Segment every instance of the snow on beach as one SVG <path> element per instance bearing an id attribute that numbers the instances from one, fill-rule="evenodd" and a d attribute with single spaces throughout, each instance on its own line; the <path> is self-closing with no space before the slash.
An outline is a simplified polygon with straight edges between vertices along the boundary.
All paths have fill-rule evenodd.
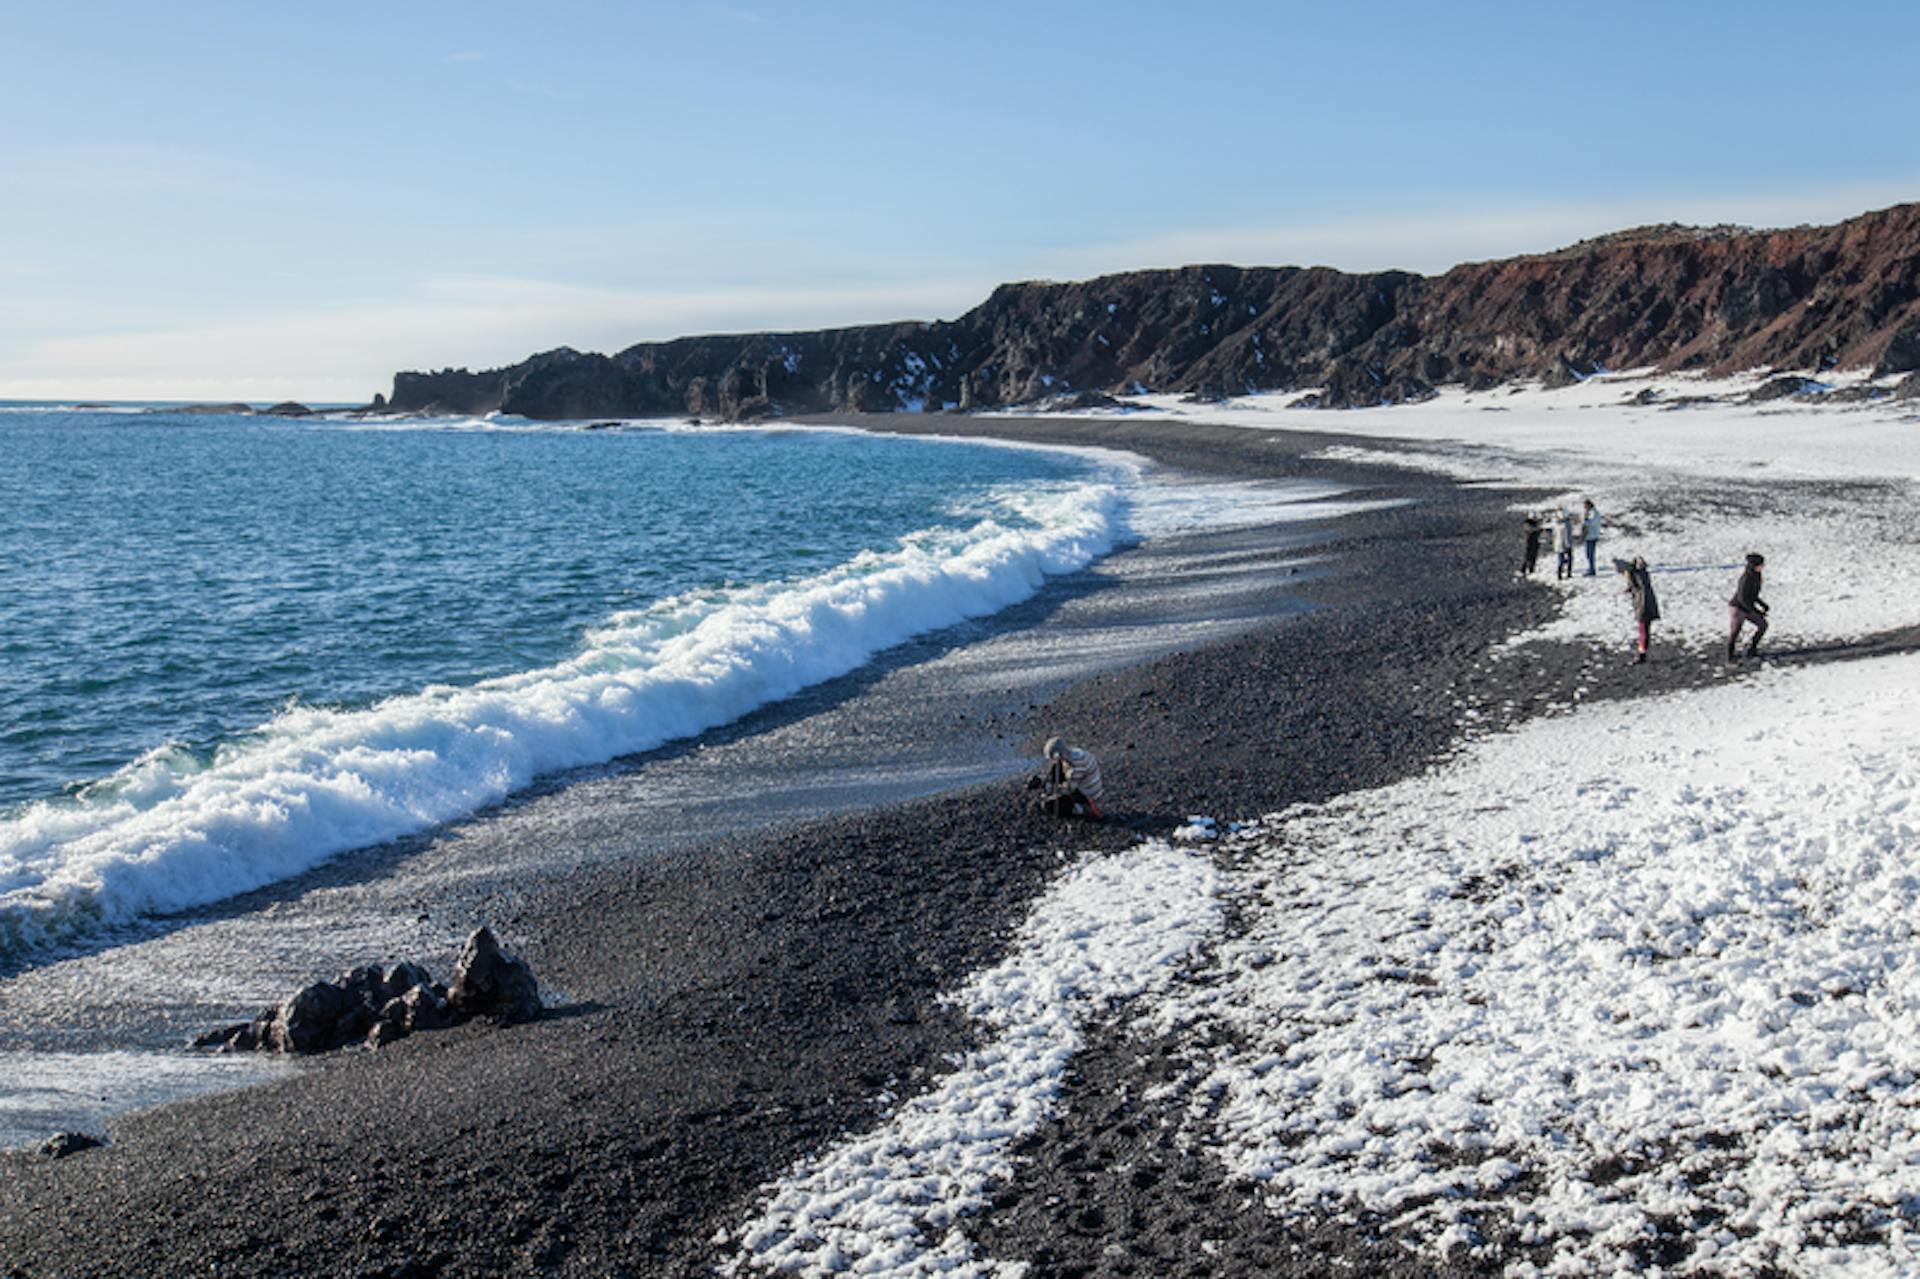
<path id="1" fill-rule="evenodd" d="M 1372 1212 L 1434 1252 L 1475 1245 L 1510 1222 L 1547 1273 L 1581 1274 L 1662 1264 L 1680 1272 L 1746 1274 L 1771 1264 L 1795 1273 L 1912 1273 L 1920 1259 L 1920 875 L 1908 861 L 1920 822 L 1920 657 L 1903 657 L 1785 672 L 1661 701 L 1599 705 L 1480 741 L 1447 766 L 1400 784 L 1277 816 L 1223 841 L 1234 870 L 1226 891 L 1253 922 L 1158 1008 L 1159 1028 L 1190 1042 L 1231 1044 L 1203 1063 L 1190 1097 L 1195 1138 L 1286 1213 L 1326 1207 Z"/>
<path id="2" fill-rule="evenodd" d="M 1080 1044 L 1079 1022 L 1141 991 L 1166 987 L 1177 963 L 1219 926 L 1218 875 L 1210 863 L 1163 842 L 1151 842 L 1071 870 L 1035 907 L 1010 958 L 972 978 L 956 1001 L 991 1037 L 927 1094 L 905 1103 L 886 1124 L 799 1165 L 767 1193 L 754 1218 L 730 1238 L 739 1248 L 733 1274 L 752 1267 L 814 1276 L 849 1272 L 906 1276 L 1017 1275 L 1022 1269 L 978 1257 L 957 1221 L 986 1205 L 989 1187 L 1010 1175 L 1010 1143 L 1049 1119 L 1064 1067 Z"/>
<path id="3" fill-rule="evenodd" d="M 1190 816 L 1175 839 L 1222 868 L 1214 933 L 1196 946 L 1193 911 L 1173 911 L 1181 980 L 1144 982 L 1126 1014 L 1140 1031 L 1186 1046 L 1192 1073 L 1159 1093 L 1193 1152 L 1214 1158 L 1278 1214 L 1363 1218 L 1427 1256 L 1484 1255 L 1514 1274 L 1896 1275 L 1920 1272 L 1920 878 L 1911 861 L 1920 820 L 1920 654 L 1772 665 L 1718 687 L 1546 714 L 1502 735 L 1468 734 L 1453 755 L 1407 781 L 1243 824 Z M 1366 432 L 1406 447 L 1332 445 L 1326 452 L 1596 500 L 1608 520 L 1600 579 L 1553 583 L 1550 554 L 1537 576 L 1565 599 L 1560 618 L 1509 643 L 1558 640 L 1626 647 L 1627 609 L 1606 560 L 1639 553 L 1655 564 L 1665 617 L 1656 630 L 1656 660 L 1713 660 L 1742 554 L 1765 551 L 1779 650 L 1836 644 L 1916 622 L 1920 534 L 1909 530 L 1920 460 L 1915 410 L 1883 402 L 1845 410 L 1720 403 L 1669 411 L 1631 401 L 1648 382 L 1602 378 L 1562 391 L 1501 392 L 1354 414 L 1286 410 L 1274 402 L 1153 406 L 1177 416 L 1263 428 Z M 768 1190 L 767 1209 L 742 1235 L 754 1264 L 806 1273 L 1001 1273 L 974 1256 L 955 1214 L 977 1210 L 1017 1165 L 949 1138 L 917 1139 L 923 1116 L 1013 1113 L 1032 1095 L 971 1061 L 877 1134 L 851 1137 Z M 989 1021 L 998 1044 L 1056 1023 L 1046 1007 L 1006 1000 Z"/>
<path id="4" fill-rule="evenodd" d="M 1557 621 L 1514 639 L 1624 642 L 1630 617 L 1610 561 L 1643 556 L 1649 561 L 1663 614 L 1654 638 L 1702 644 L 1725 638 L 1728 597 L 1747 551 L 1767 555 L 1767 598 L 1778 607 L 1776 640 L 1845 640 L 1915 622 L 1920 583 L 1920 401 L 1884 399 L 1838 407 L 1798 399 L 1744 403 L 1763 378 L 1705 379 L 1637 373 L 1605 374 L 1563 389 L 1500 388 L 1475 394 L 1450 389 L 1432 401 L 1345 413 L 1285 407 L 1294 395 L 1255 395 L 1220 405 L 1190 405 L 1171 397 L 1141 397 L 1157 414 L 1256 429 L 1365 433 L 1392 446 L 1328 445 L 1323 457 L 1427 469 L 1472 482 L 1547 491 L 1548 499 L 1515 504 L 1515 565 L 1518 569 L 1522 511 L 1561 507 L 1580 513 L 1582 498 L 1593 498 L 1605 522 L 1597 560 L 1601 578 L 1555 584 L 1552 552 L 1545 542 L 1536 575 L 1567 598 Z"/>
<path id="5" fill-rule="evenodd" d="M 1078 1036 L 1072 1023 L 1131 993 L 1145 1030 L 1193 1046 L 1194 1073 L 1172 1089 L 1188 1143 L 1259 1189 L 1274 1213 L 1365 1212 L 1433 1255 L 1503 1243 L 1509 1274 L 1907 1274 L 1920 1267 L 1920 877 L 1909 861 L 1920 822 L 1920 655 L 1760 673 L 1750 681 L 1643 702 L 1601 704 L 1476 741 L 1445 765 L 1405 782 L 1239 826 L 1190 817 L 1181 837 L 1208 846 L 1187 859 L 1154 842 L 1070 876 L 1034 913 L 1017 956 L 973 980 L 961 999 L 996 1038 L 878 1131 L 846 1140 L 772 1187 L 757 1217 L 732 1237 L 756 1267 L 807 1274 L 1011 1274 L 974 1255 L 961 1222 L 1016 1172 L 1005 1144 L 1038 1125 Z M 1222 937 L 1219 904 L 1231 902 L 1248 926 Z"/>

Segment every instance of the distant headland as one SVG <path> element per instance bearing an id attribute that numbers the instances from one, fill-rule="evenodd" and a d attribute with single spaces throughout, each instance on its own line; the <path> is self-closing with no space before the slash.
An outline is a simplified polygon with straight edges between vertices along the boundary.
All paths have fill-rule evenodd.
<path id="1" fill-rule="evenodd" d="M 1170 393 L 1209 397 L 1298 389 L 1313 407 L 1350 408 L 1420 400 L 1449 384 L 1480 388 L 1521 380 L 1567 383 L 1599 370 L 1647 367 L 1721 374 L 1762 368 L 1806 374 L 1865 367 L 1881 377 L 1920 369 L 1920 204 L 1905 204 L 1829 226 L 1779 230 L 1661 225 L 1623 231 L 1543 254 L 1461 265 L 1434 277 L 1401 271 L 1354 274 L 1329 268 L 1198 266 L 1122 273 L 1076 283 L 1029 282 L 1001 285 L 981 305 L 952 321 L 887 323 L 818 331 L 693 337 L 634 345 L 611 356 L 558 348 L 501 369 L 397 373 L 382 411 L 511 413 L 541 420 L 691 414 L 735 420 L 824 412 L 970 411 L 1044 402 L 1098 404 L 1120 394 Z"/>

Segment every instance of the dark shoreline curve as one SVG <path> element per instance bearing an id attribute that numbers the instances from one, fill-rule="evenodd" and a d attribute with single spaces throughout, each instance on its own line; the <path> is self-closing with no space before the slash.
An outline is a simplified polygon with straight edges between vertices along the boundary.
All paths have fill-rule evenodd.
<path id="1" fill-rule="evenodd" d="M 573 1001 L 536 1024 L 498 1031 L 476 1026 L 333 1059 L 287 1083 L 160 1108 L 115 1124 L 113 1146 L 57 1162 L 20 1154 L 0 1158 L 0 1272 L 25 1276 L 221 1274 L 464 1275 L 688 1275 L 712 1273 L 711 1234 L 743 1213 L 755 1189 L 801 1154 L 876 1118 L 875 1094 L 917 1090 L 968 1037 L 936 1000 L 967 972 L 998 958 L 1025 908 L 1071 851 L 1116 848 L 1192 813 L 1246 816 L 1406 775 L 1458 739 L 1452 696 L 1529 676 L 1557 685 L 1584 679 L 1600 697 L 1701 681 L 1679 664 L 1630 673 L 1609 654 L 1571 659 L 1565 672 L 1481 666 L 1493 643 L 1552 612 L 1551 596 L 1513 581 L 1512 494 L 1308 458 L 1330 438 L 1148 422 L 833 418 L 872 428 L 1114 446 L 1213 474 L 1320 476 L 1418 500 L 1343 519 L 1328 532 L 1334 572 L 1301 588 L 1319 610 L 1080 683 L 1033 713 L 1028 737 L 1061 723 L 1108 747 L 1125 787 L 1114 826 L 1064 828 L 1024 814 L 1017 779 L 714 842 L 686 852 L 596 866 L 518 900 L 500 926 Z M 1121 1221 L 1103 1206 L 1118 1195 L 1141 1273 L 1347 1273 L 1411 1266 L 1398 1245 L 1350 1228 L 1290 1224 L 1242 1213 L 1202 1158 L 1151 1151 L 1168 1172 L 1155 1189 L 1089 1170 L 1072 1150 L 1125 1154 L 1135 1126 L 1095 1112 L 1140 1053 L 1097 1035 L 1060 1121 L 1024 1150 L 1031 1170 L 980 1231 L 994 1257 L 1036 1260 L 1035 1274 L 1100 1273 Z M 1232 1261 L 1200 1257 L 1183 1231 L 1213 1212 L 1239 1233 Z M 1050 1195 L 1097 1209 L 1074 1227 L 1043 1206 Z"/>

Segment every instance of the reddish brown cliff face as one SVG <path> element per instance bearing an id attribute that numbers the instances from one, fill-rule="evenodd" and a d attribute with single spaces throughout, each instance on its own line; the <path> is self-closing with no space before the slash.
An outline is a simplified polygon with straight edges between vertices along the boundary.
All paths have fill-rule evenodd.
<path id="1" fill-rule="evenodd" d="M 1680 228 L 1628 232 L 1550 255 L 1462 266 L 1418 286 L 1407 319 L 1411 349 L 1449 362 L 1426 364 L 1427 381 L 1456 380 L 1459 370 L 1481 368 L 1499 378 L 1549 374 L 1560 357 L 1577 368 L 1653 366 L 1723 372 L 1765 367 L 1810 371 L 1867 365 L 1888 373 L 1919 367 L 1920 307 L 1920 205 L 1907 205 L 1831 227 L 1757 233 L 1698 232 Z M 1369 354 L 1396 368 L 1404 357 L 1377 350 Z"/>
<path id="2" fill-rule="evenodd" d="M 1320 404 L 1344 408 L 1420 398 L 1440 384 L 1490 385 L 1518 379 L 1566 380 L 1601 367 L 1702 370 L 1870 368 L 1885 374 L 1920 368 L 1920 205 L 1903 205 L 1834 226 L 1777 231 L 1657 227 L 1619 233 L 1550 254 L 1459 266 L 1436 278 L 1400 272 L 1354 275 L 1323 268 L 1200 266 L 1114 275 L 1084 282 L 1007 284 L 959 320 L 796 333 L 716 336 L 637 345 L 610 357 L 555 350 L 503 370 L 397 374 L 391 406 L 395 410 L 507 411 L 540 418 L 691 413 L 732 418 L 795 412 L 969 409 L 1020 403 L 1063 392 L 1232 394 L 1313 387 Z"/>

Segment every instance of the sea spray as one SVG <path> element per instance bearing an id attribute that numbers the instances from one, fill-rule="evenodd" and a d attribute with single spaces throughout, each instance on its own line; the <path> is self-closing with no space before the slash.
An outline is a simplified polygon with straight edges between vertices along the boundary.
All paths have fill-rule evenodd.
<path id="1" fill-rule="evenodd" d="M 566 662 L 462 686 L 434 686 L 354 711 L 292 706 L 257 731 L 203 756 L 173 747 L 155 750 L 111 779 L 69 799 L 30 804 L 0 827 L 0 960 L 138 917 L 189 909 L 294 876 L 340 853 L 412 834 L 498 801 L 542 774 L 599 762 L 700 733 L 809 686 L 856 669 L 882 650 L 920 633 L 997 611 L 1035 592 L 1046 575 L 1074 571 L 1112 548 L 1121 519 L 1122 497 L 1106 485 L 1079 484 L 1006 498 L 1005 517 L 908 535 L 887 552 L 865 552 L 829 571 L 787 581 L 684 594 L 610 617 Z"/>

